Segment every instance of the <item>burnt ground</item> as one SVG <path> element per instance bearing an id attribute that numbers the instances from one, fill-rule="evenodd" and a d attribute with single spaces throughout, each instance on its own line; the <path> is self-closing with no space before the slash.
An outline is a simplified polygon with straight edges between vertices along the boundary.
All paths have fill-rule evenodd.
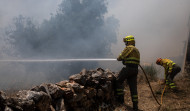
<path id="1" fill-rule="evenodd" d="M 162 100 L 162 105 L 160 108 L 159 106 L 152 95 L 151 91 L 148 85 L 145 80 L 138 82 L 138 87 L 139 105 L 139 109 L 143 111 L 190 111 L 190 77 L 186 75 L 188 74 L 183 74 L 184 76 L 174 79 L 174 83 L 175 82 L 178 89 L 178 91 L 174 93 L 170 89 L 166 88 Z M 132 111 L 132 103 L 131 101 L 129 88 L 126 84 L 125 91 L 125 105 L 122 105 L 116 108 L 114 111 Z M 157 81 L 152 81 L 150 82 L 154 92 L 159 102 L 161 102 L 161 93 L 162 93 L 165 86 L 166 85 L 161 85 L 161 82 Z M 143 82 L 144 81 L 146 82 Z"/>

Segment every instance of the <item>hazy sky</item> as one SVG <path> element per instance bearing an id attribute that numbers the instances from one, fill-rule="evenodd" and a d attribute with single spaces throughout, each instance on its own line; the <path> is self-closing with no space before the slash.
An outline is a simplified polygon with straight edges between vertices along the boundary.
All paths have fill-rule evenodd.
<path id="1" fill-rule="evenodd" d="M 111 6 L 113 7 L 109 7 L 110 13 L 114 14 L 116 18 L 120 19 L 120 27 L 118 35 L 118 43 L 114 46 L 115 51 L 118 52 L 120 49 L 122 45 L 122 38 L 127 35 L 130 34 L 134 35 L 136 38 L 137 47 L 139 48 L 141 52 L 141 57 L 144 59 L 141 61 L 150 61 L 160 56 L 163 57 L 169 57 L 176 56 L 180 55 L 183 51 L 183 41 L 187 40 L 188 31 L 187 26 L 188 21 L 190 14 L 190 1 L 188 0 L 118 0 L 118 2 L 115 1 Z"/>
<path id="2" fill-rule="evenodd" d="M 190 0 L 107 0 L 109 4 L 108 5 L 108 15 L 112 15 L 116 17 L 120 21 L 120 25 L 118 33 L 118 40 L 117 44 L 114 44 L 112 49 L 115 57 L 123 50 L 124 46 L 122 42 L 122 38 L 130 34 L 134 35 L 136 40 L 137 46 L 140 49 L 142 61 L 146 62 L 150 62 L 154 60 L 158 57 L 169 57 L 181 55 L 184 47 L 183 43 L 187 38 L 188 32 L 187 23 L 189 18 L 190 12 Z M 49 19 L 51 13 L 55 13 L 61 0 L 0 0 L 1 4 L 0 5 L 0 28 L 2 28 L 10 24 L 11 24 L 12 19 L 20 14 L 31 17 L 40 24 L 43 19 Z"/>
<path id="3" fill-rule="evenodd" d="M 1 26 L 0 27 L 4 27 L 5 26 L 12 21 L 12 18 L 18 16 L 20 14 L 24 16 L 30 17 L 39 22 L 40 22 L 44 19 L 48 19 L 50 17 L 50 13 L 55 13 L 58 7 L 58 3 L 59 5 L 61 2 L 61 0 L 0 0 L 1 4 L 0 5 L 0 22 Z"/>
<path id="4" fill-rule="evenodd" d="M 188 34 L 188 30 L 187 24 L 189 19 L 190 13 L 190 0 L 108 0 L 108 13 L 106 16 L 112 15 L 119 20 L 120 28 L 119 26 L 118 32 L 117 43 L 112 45 L 113 58 L 116 58 L 125 46 L 121 39 L 127 35 L 131 34 L 135 36 L 136 44 L 137 48 L 140 50 L 141 56 L 141 63 L 146 62 L 151 63 L 155 63 L 156 57 L 172 57 L 183 56 L 184 44 L 187 40 Z M 24 16 L 33 18 L 33 20 L 40 24 L 44 19 L 48 19 L 51 17 L 51 13 L 55 14 L 59 4 L 61 3 L 61 0 L 0 0 L 0 31 L 6 27 L 12 24 L 12 19 L 20 14 Z M 6 86 L 14 86 L 15 82 L 22 81 L 27 81 L 34 80 L 31 82 L 36 83 L 41 82 L 46 80 L 45 76 L 43 72 L 39 73 L 28 74 L 27 70 L 20 70 L 24 69 L 23 65 L 17 65 L 12 71 L 12 65 L 6 64 L 2 63 L 0 69 L 5 69 L 5 71 L 3 70 L 0 73 L 3 78 L 0 79 L 0 88 Z M 3 48 L 6 44 L 2 35 L 0 37 L 0 56 L 4 56 L 4 52 Z M 119 62 L 114 63 L 116 64 L 108 63 L 106 65 L 110 65 L 111 70 L 115 69 L 120 70 L 123 65 Z M 17 77 L 17 79 L 12 80 L 12 77 Z M 180 62 L 184 59 L 179 60 L 176 62 Z M 105 64 L 103 68 L 107 68 Z M 9 83 L 9 80 L 14 81 Z M 22 82 L 18 82 L 22 85 Z"/>

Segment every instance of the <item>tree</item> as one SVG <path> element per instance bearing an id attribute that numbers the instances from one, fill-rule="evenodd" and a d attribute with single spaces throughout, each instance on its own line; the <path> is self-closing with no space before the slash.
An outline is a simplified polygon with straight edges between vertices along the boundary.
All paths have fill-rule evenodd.
<path id="1" fill-rule="evenodd" d="M 111 16 L 106 18 L 104 17 L 107 12 L 107 3 L 103 0 L 63 0 L 58 9 L 56 14 L 51 16 L 50 20 L 44 20 L 40 26 L 35 25 L 32 19 L 26 18 L 20 16 L 15 19 L 15 29 L 11 32 L 9 37 L 14 40 L 13 44 L 21 57 L 31 58 L 31 57 L 35 58 L 37 57 L 42 58 L 46 57 L 49 58 L 102 58 L 111 55 L 111 44 L 116 42 L 116 35 L 118 24 L 118 20 Z M 97 62 L 91 63 L 86 63 L 76 63 L 69 66 L 67 62 L 62 64 L 61 68 L 68 69 L 75 67 L 75 69 L 70 73 L 75 73 L 79 71 L 83 68 L 95 68 Z"/>

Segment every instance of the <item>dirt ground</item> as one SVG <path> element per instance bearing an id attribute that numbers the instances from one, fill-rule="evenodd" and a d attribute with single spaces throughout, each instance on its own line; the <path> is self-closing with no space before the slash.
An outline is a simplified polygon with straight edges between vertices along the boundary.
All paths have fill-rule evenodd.
<path id="1" fill-rule="evenodd" d="M 162 106 L 160 107 L 155 100 L 147 83 L 145 78 L 142 78 L 145 76 L 141 74 L 140 78 L 139 76 L 138 79 L 138 89 L 139 107 L 140 111 L 190 111 L 190 73 L 187 77 L 187 73 L 186 76 L 178 77 L 180 78 L 175 78 L 174 81 L 175 82 L 178 89 L 178 92 L 175 93 L 171 91 L 172 90 L 166 88 L 162 99 Z M 132 105 L 129 87 L 128 87 L 126 83 L 125 92 L 125 104 L 123 105 L 117 106 L 117 108 L 113 111 L 133 111 L 132 109 Z M 150 81 L 150 83 L 155 94 L 160 104 L 161 100 L 161 94 L 163 91 L 165 85 L 161 85 L 161 81 L 160 83 L 158 79 L 157 81 Z M 10 95 L 8 96 L 15 96 L 14 93 L 15 95 L 17 91 L 12 91 L 12 93 L 10 93 L 6 92 Z"/>
<path id="2" fill-rule="evenodd" d="M 178 91 L 174 93 L 170 89 L 166 88 L 164 92 L 164 94 L 162 98 L 162 103 L 161 108 L 155 100 L 147 83 L 145 82 L 138 82 L 138 89 L 139 103 L 139 107 L 140 111 L 190 111 L 190 77 L 188 76 L 184 76 L 173 80 L 175 82 L 178 89 Z M 132 109 L 132 105 L 129 88 L 126 84 L 125 93 L 125 105 L 122 105 L 116 108 L 114 111 L 133 111 Z M 165 85 L 161 85 L 161 82 L 157 81 L 152 81 L 151 83 L 150 81 L 153 90 L 160 104 L 161 100 L 161 96 Z"/>

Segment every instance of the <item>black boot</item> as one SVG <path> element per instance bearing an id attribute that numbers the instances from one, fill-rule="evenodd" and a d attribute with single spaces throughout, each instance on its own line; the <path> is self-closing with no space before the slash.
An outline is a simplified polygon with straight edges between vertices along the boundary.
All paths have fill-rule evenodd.
<path id="1" fill-rule="evenodd" d="M 115 98 L 117 98 L 117 102 L 120 104 L 123 104 L 124 102 L 124 95 L 120 95 Z"/>
<path id="2" fill-rule="evenodd" d="M 133 109 L 134 111 L 138 111 L 138 102 L 133 102 Z"/>

